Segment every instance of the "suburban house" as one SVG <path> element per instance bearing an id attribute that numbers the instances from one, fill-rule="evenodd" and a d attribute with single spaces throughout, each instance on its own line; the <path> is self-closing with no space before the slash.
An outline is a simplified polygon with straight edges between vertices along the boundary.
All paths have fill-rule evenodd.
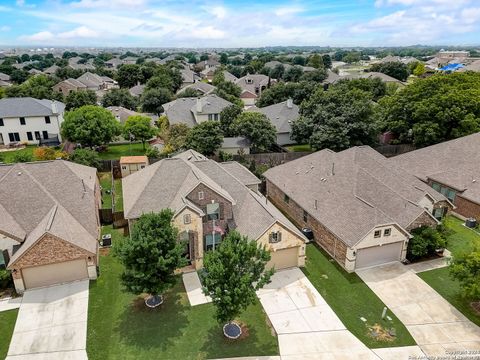
<path id="1" fill-rule="evenodd" d="M 145 85 L 143 84 L 137 84 L 129 89 L 130 94 L 135 97 L 140 97 L 143 93 L 145 89 Z"/>
<path id="2" fill-rule="evenodd" d="M 182 68 L 180 71 L 182 78 L 182 87 L 192 84 L 199 80 L 200 80 L 198 76 L 195 72 L 189 69 Z"/>
<path id="3" fill-rule="evenodd" d="M 206 68 L 200 72 L 201 77 L 209 82 L 212 82 L 216 71 L 217 69 L 213 67 L 209 68 Z"/>
<path id="4" fill-rule="evenodd" d="M 69 78 L 67 79 L 62 81 L 53 86 L 53 90 L 61 93 L 65 96 L 67 96 L 70 92 L 75 91 L 83 90 L 87 90 L 87 86 L 78 80 L 73 78 Z"/>
<path id="5" fill-rule="evenodd" d="M 295 104 L 294 104 L 291 98 L 286 101 L 261 108 L 253 107 L 246 111 L 263 113 L 275 127 L 277 131 L 277 145 L 285 145 L 294 143 L 294 141 L 290 138 L 292 130 L 290 125 L 299 118 L 299 107 Z"/>
<path id="6" fill-rule="evenodd" d="M 267 76 L 262 74 L 252 74 L 254 75 L 247 74 L 246 76 L 239 78 L 235 83 L 242 89 L 242 93 L 240 97 L 244 102 L 246 106 L 254 105 L 256 98 L 258 98 L 265 89 L 269 87 L 272 82 L 276 81 Z"/>
<path id="7" fill-rule="evenodd" d="M 111 106 L 106 108 L 106 109 L 110 111 L 114 116 L 121 124 L 125 124 L 126 120 L 130 117 L 132 116 L 143 115 L 137 112 L 120 106 Z"/>
<path id="8" fill-rule="evenodd" d="M 68 63 L 67 67 L 68 67 L 74 70 L 92 71 L 95 70 L 95 66 L 93 64 L 93 60 L 91 59 L 87 60 L 86 63 L 83 63 L 85 60 L 80 57 L 73 57 L 69 59 L 68 58 Z"/>
<path id="9" fill-rule="evenodd" d="M 106 76 L 101 76 L 94 73 L 86 72 L 76 79 L 85 85 L 87 89 L 94 90 L 108 90 L 118 88 L 118 83 L 114 80 Z"/>
<path id="10" fill-rule="evenodd" d="M 192 127 L 197 124 L 209 120 L 219 121 L 221 111 L 225 108 L 233 104 L 216 95 L 211 94 L 206 96 L 198 98 L 179 98 L 163 105 L 164 111 L 169 121 L 169 125 L 183 123 L 190 127 Z"/>
<path id="11" fill-rule="evenodd" d="M 0 165 L 0 251 L 0 256 L 12 273 L 16 292 L 21 293 L 31 288 L 42 287 L 76 280 L 96 279 L 98 260 L 98 240 L 100 232 L 99 214 L 100 192 L 96 169 L 62 160 Z"/>
<path id="12" fill-rule="evenodd" d="M 448 199 L 368 146 L 359 146 L 336 153 L 326 149 L 270 169 L 265 172 L 267 196 L 275 205 L 289 216 L 299 227 L 311 229 L 316 242 L 323 248 L 343 267 L 348 271 L 394 261 L 401 261 L 405 259 L 407 246 L 411 235 L 410 231 L 420 226 L 435 226 L 452 206 Z"/>
<path id="13" fill-rule="evenodd" d="M 0 145 L 11 145 L 19 143 L 36 144 L 49 143 L 54 143 L 58 145 L 61 141 L 60 128 L 63 121 L 63 117 L 65 106 L 62 102 L 43 99 L 43 100 L 36 99 L 29 97 L 23 98 L 8 98 L 0 99 Z"/>
<path id="14" fill-rule="evenodd" d="M 111 59 L 104 62 L 106 68 L 111 69 L 116 69 L 121 65 L 124 63 L 121 59 L 115 57 Z"/>
<path id="15" fill-rule="evenodd" d="M 406 86 L 404 85 L 406 84 L 399 80 L 388 75 L 384 74 L 380 72 L 369 72 L 361 76 L 361 78 L 368 78 L 372 79 L 374 78 L 378 78 L 384 82 L 387 83 L 394 83 L 400 86 Z"/>
<path id="16" fill-rule="evenodd" d="M 121 157 L 120 158 L 120 165 L 122 178 L 123 178 L 144 168 L 149 165 L 149 161 L 147 156 L 123 156 Z"/>
<path id="17" fill-rule="evenodd" d="M 49 75 L 55 75 L 58 69 L 59 71 L 60 67 L 54 64 L 54 65 L 51 66 L 43 70 L 43 73 Z"/>
<path id="18" fill-rule="evenodd" d="M 198 269 L 202 267 L 204 253 L 215 249 L 229 231 L 234 230 L 265 246 L 271 253 L 272 258 L 268 266 L 278 269 L 304 265 L 305 257 L 305 237 L 288 219 L 265 198 L 250 188 L 255 188 L 260 181 L 240 164 L 226 163 L 217 163 L 192 150 L 188 150 L 171 158 L 161 160 L 123 179 L 124 212 L 131 228 L 136 220 L 144 213 L 160 211 L 170 207 L 174 212 L 174 223 L 180 231 L 180 239 L 186 241 L 185 254 L 194 268 Z"/>
<path id="19" fill-rule="evenodd" d="M 225 81 L 230 81 L 228 82 L 237 83 L 235 82 L 239 79 L 236 76 L 225 70 L 224 69 L 223 73 Z"/>
<path id="20" fill-rule="evenodd" d="M 207 60 L 198 62 L 196 65 L 196 67 L 202 71 L 202 70 L 209 69 L 215 69 L 219 66 L 221 65 L 218 61 L 212 58 L 210 58 Z"/>
<path id="21" fill-rule="evenodd" d="M 7 87 L 11 85 L 11 80 L 9 75 L 5 74 L 0 72 L 0 87 Z"/>
<path id="22" fill-rule="evenodd" d="M 400 155 L 389 159 L 391 163 L 404 169 L 432 187 L 450 200 L 455 206 L 455 212 L 465 217 L 473 217 L 480 221 L 480 170 L 478 166 L 480 162 L 480 132 L 471 135 L 430 146 Z"/>
<path id="23" fill-rule="evenodd" d="M 250 154 L 250 142 L 247 138 L 243 137 L 224 137 L 222 145 L 220 150 L 225 153 L 234 155 L 241 154 Z"/>
<path id="24" fill-rule="evenodd" d="M 216 87 L 208 83 L 202 82 L 196 82 L 194 83 L 186 86 L 177 91 L 177 94 L 181 94 L 183 92 L 187 89 L 192 89 L 203 95 L 211 94 L 216 88 Z"/>

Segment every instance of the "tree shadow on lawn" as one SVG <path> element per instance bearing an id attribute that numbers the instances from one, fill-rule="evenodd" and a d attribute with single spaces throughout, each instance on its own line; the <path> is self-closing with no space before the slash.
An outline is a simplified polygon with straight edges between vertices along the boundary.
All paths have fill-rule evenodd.
<path id="1" fill-rule="evenodd" d="M 189 305 L 185 305 L 181 294 L 183 293 L 176 291 L 176 287 L 164 296 L 164 303 L 155 309 L 148 308 L 144 303 L 144 299 L 140 297 L 136 298 L 126 307 L 116 330 L 119 334 L 122 342 L 135 347 L 147 350 L 156 348 L 160 351 L 164 351 L 168 348 L 174 346 L 173 340 L 182 336 L 182 329 L 189 324 L 186 314 Z"/>
<path id="2" fill-rule="evenodd" d="M 272 351 L 271 344 L 261 342 L 257 335 L 257 330 L 245 324 L 247 327 L 248 336 L 235 340 L 227 339 L 223 334 L 223 326 L 219 325 L 209 329 L 206 340 L 200 351 L 205 354 L 207 359 L 213 358 L 234 357 L 259 356 L 266 355 L 277 355 Z"/>

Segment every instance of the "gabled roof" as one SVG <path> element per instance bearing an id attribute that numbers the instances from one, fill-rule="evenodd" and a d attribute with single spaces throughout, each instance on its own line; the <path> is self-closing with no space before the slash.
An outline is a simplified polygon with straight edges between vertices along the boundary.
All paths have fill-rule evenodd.
<path id="1" fill-rule="evenodd" d="M 6 165 L 0 166 L 0 208 L 3 215 L 0 220 L 0 232 L 23 243 L 11 257 L 9 266 L 18 259 L 38 240 L 47 233 L 51 234 L 90 252 L 95 253 L 99 231 L 97 220 L 98 205 L 95 198 L 96 169 L 62 160 Z"/>
<path id="2" fill-rule="evenodd" d="M 418 203 L 427 195 L 438 201 L 446 200 L 445 197 L 399 167 L 394 165 L 379 153 L 367 146 L 353 148 L 337 153 L 326 149 L 270 169 L 263 175 L 349 246 L 353 246 L 376 226 L 383 224 L 396 224 L 405 229 L 426 210 Z"/>
<path id="3" fill-rule="evenodd" d="M 10 76 L 4 73 L 1 73 L 0 71 L 0 80 L 7 82 L 11 81 L 10 80 Z"/>
<path id="4" fill-rule="evenodd" d="M 138 84 L 129 89 L 130 94 L 133 96 L 137 96 L 137 97 L 142 95 L 145 89 L 145 85 L 143 84 Z"/>
<path id="5" fill-rule="evenodd" d="M 228 81 L 234 83 L 239 79 L 236 76 L 225 70 L 223 72 L 225 81 Z"/>
<path id="6" fill-rule="evenodd" d="M 299 107 L 290 100 L 289 102 L 288 100 L 283 102 L 271 105 L 266 107 L 249 109 L 248 111 L 259 112 L 265 115 L 275 127 L 278 133 L 291 133 L 291 124 L 299 118 Z"/>
<path id="7" fill-rule="evenodd" d="M 275 223 L 279 222 L 303 239 L 303 234 L 262 196 L 256 194 L 246 187 L 244 183 L 233 175 L 220 164 L 192 150 L 189 150 L 169 159 L 164 159 L 123 179 L 125 218 L 130 219 L 138 218 L 143 213 L 169 208 L 178 213 L 185 207 L 186 197 L 197 185 L 202 184 L 206 185 L 233 204 L 233 211 L 236 228 L 240 233 L 256 240 Z"/>
<path id="8" fill-rule="evenodd" d="M 54 64 L 54 65 L 51 66 L 47 68 L 43 71 L 46 74 L 55 74 L 58 69 L 60 69 L 60 67 Z"/>
<path id="9" fill-rule="evenodd" d="M 76 79 L 80 82 L 82 83 L 89 88 L 100 87 L 105 81 L 102 77 L 96 74 L 88 72 L 86 72 Z"/>
<path id="10" fill-rule="evenodd" d="M 449 186 L 462 192 L 461 196 L 475 202 L 480 204 L 480 169 L 477 164 L 480 164 L 480 132 L 470 135 L 441 143 L 409 152 L 389 159 L 391 163 L 404 169 L 415 176 L 424 181 L 431 179 Z"/>
<path id="11" fill-rule="evenodd" d="M 384 74 L 380 72 L 368 72 L 367 74 L 360 76 L 363 78 L 378 78 L 385 82 L 393 82 L 403 84 L 401 81 L 388 75 Z"/>
<path id="12" fill-rule="evenodd" d="M 196 82 L 194 83 L 186 86 L 181 89 L 177 92 L 177 94 L 181 93 L 185 91 L 185 89 L 192 89 L 197 91 L 205 95 L 208 94 L 212 93 L 216 88 L 216 87 L 208 83 L 204 82 Z"/>
<path id="13" fill-rule="evenodd" d="M 230 161 L 226 162 L 223 162 L 219 164 L 229 173 L 244 184 L 245 186 L 252 185 L 256 185 L 261 183 L 261 180 L 259 179 L 244 166 L 239 163 L 235 161 Z"/>
<path id="14" fill-rule="evenodd" d="M 45 116 L 50 116 L 59 114 L 64 112 L 65 106 L 64 104 L 58 101 L 45 99 L 41 100 L 29 97 L 24 97 L 22 98 L 6 98 L 0 99 L 0 118 L 18 117 Z"/>

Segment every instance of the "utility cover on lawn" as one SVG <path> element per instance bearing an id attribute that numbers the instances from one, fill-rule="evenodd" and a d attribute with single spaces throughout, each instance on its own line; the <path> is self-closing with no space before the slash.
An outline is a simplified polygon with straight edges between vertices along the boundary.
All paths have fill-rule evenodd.
<path id="1" fill-rule="evenodd" d="M 237 324 L 232 322 L 225 325 L 224 324 L 223 331 L 225 336 L 230 339 L 238 339 L 241 335 L 242 334 L 241 327 Z"/>
<path id="2" fill-rule="evenodd" d="M 148 307 L 153 308 L 157 307 L 163 303 L 163 296 L 159 295 L 153 295 L 155 296 L 151 296 L 145 300 L 145 303 Z"/>

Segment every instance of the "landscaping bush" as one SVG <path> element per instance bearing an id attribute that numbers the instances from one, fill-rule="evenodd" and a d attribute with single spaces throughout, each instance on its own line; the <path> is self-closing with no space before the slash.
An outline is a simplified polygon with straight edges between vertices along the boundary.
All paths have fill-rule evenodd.
<path id="1" fill-rule="evenodd" d="M 441 228 L 434 229 L 426 226 L 423 226 L 418 228 L 411 231 L 413 238 L 409 242 L 407 250 L 407 259 L 411 261 L 430 256 L 435 254 L 436 250 L 445 248 L 446 244 L 446 239 L 444 234 Z"/>
<path id="2" fill-rule="evenodd" d="M 11 276 L 9 271 L 5 269 L 0 269 L 0 289 L 4 289 L 8 287 L 10 285 L 11 281 Z"/>

